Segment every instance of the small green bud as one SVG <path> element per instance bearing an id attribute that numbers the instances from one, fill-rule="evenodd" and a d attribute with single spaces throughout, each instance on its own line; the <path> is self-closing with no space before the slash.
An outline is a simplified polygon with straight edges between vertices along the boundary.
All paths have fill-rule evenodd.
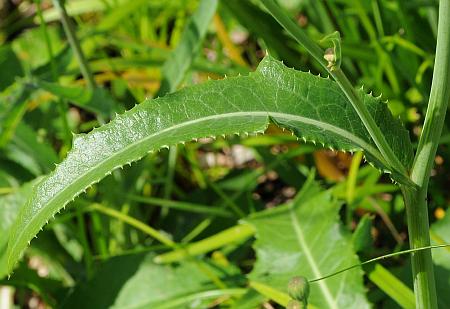
<path id="1" fill-rule="evenodd" d="M 295 276 L 289 281 L 288 288 L 288 293 L 293 300 L 306 301 L 309 295 L 309 283 L 307 279 L 305 277 L 301 276 Z"/>
<path id="2" fill-rule="evenodd" d="M 304 309 L 306 308 L 303 303 L 303 302 L 296 300 L 291 299 L 288 303 L 286 309 Z"/>

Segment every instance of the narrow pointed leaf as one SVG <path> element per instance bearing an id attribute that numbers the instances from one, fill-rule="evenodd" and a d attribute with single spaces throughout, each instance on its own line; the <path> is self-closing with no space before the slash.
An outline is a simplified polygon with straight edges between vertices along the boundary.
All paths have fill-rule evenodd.
<path id="1" fill-rule="evenodd" d="M 178 45 L 169 55 L 162 68 L 162 77 L 161 86 L 158 92 L 157 96 L 161 96 L 176 90 L 177 86 L 181 83 L 186 73 L 199 52 L 206 34 L 208 26 L 216 10 L 218 4 L 218 0 L 202 0 L 200 3 L 198 8 L 185 27 Z"/>
<path id="2" fill-rule="evenodd" d="M 403 308 L 415 308 L 415 299 L 413 291 L 387 269 L 380 264 L 375 264 L 371 270 L 366 274 L 372 283 L 373 283 L 385 293 L 394 300 Z"/>
<path id="3" fill-rule="evenodd" d="M 3 44 L 0 47 L 0 66 L 2 69 L 3 74 L 0 75 L 0 91 L 2 91 L 15 82 L 16 77 L 23 76 L 23 72 L 22 67 L 19 60 L 10 45 Z"/>
<path id="4" fill-rule="evenodd" d="M 297 137 L 323 144 L 329 147 L 348 151 L 363 150 L 367 158 L 381 169 L 386 169 L 383 159 L 352 107 L 333 81 L 287 68 L 272 58 L 266 56 L 256 72 L 249 75 L 209 82 L 182 90 L 154 100 L 148 100 L 119 116 L 109 123 L 87 134 L 75 136 L 72 149 L 64 161 L 35 187 L 32 196 L 20 212 L 12 233 L 8 248 L 8 265 L 11 270 L 28 243 L 48 220 L 79 194 L 117 168 L 137 160 L 151 151 L 193 139 L 224 134 L 263 132 L 271 121 L 294 132 Z M 406 167 L 411 165 L 412 150 L 408 135 L 399 122 L 393 119 L 385 104 L 365 94 L 364 99 L 372 115 L 376 119 L 395 153 Z"/>
<path id="5" fill-rule="evenodd" d="M 4 92 L 0 93 L 0 148 L 5 146 L 10 140 L 12 138 L 17 127 L 26 112 L 28 100 L 32 92 L 31 88 L 22 83 L 15 83 L 8 88 Z"/>

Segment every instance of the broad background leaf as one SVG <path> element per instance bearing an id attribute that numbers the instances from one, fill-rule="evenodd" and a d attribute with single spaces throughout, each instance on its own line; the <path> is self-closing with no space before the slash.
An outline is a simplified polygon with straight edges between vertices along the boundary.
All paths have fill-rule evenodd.
<path id="1" fill-rule="evenodd" d="M 383 160 L 351 105 L 333 81 L 287 68 L 272 58 L 266 57 L 255 72 L 249 75 L 217 81 L 211 81 L 153 100 L 147 100 L 124 114 L 118 116 L 110 123 L 94 130 L 88 134 L 75 136 L 72 149 L 65 160 L 48 176 L 34 188 L 32 196 L 22 209 L 14 226 L 8 248 L 8 266 L 10 271 L 30 241 L 49 219 L 75 197 L 115 169 L 139 159 L 147 153 L 182 142 L 202 137 L 226 134 L 263 132 L 271 121 L 292 131 L 300 138 L 345 151 L 364 150 L 366 157 L 378 167 L 384 170 Z M 386 137 L 394 152 L 405 166 L 409 166 L 412 159 L 412 148 L 407 131 L 390 114 L 385 104 L 368 95 L 364 95 L 364 101 Z"/>
<path id="2" fill-rule="evenodd" d="M 291 204 L 261 212 L 247 221 L 255 226 L 257 240 L 254 246 L 256 251 L 257 261 L 249 277 L 251 281 L 261 282 L 286 293 L 289 280 L 294 276 L 301 275 L 310 280 L 322 277 L 349 266 L 360 263 L 354 251 L 350 235 L 343 230 L 339 223 L 339 203 L 332 199 L 330 192 L 317 193 L 316 188 L 304 188 Z M 370 304 L 366 300 L 362 277 L 362 270 L 358 268 L 311 284 L 309 302 L 317 308 L 370 308 Z"/>
<path id="3" fill-rule="evenodd" d="M 136 254 L 113 258 L 99 266 L 98 270 L 92 279 L 86 283 L 80 283 L 61 308 L 195 308 L 205 308 L 206 304 L 202 303 L 201 292 L 210 291 L 217 291 L 218 289 L 211 281 L 208 272 L 223 279 L 227 276 L 227 272 L 207 265 L 202 262 L 183 262 L 178 265 L 158 265 L 152 262 L 153 258 L 152 254 Z M 170 302 L 174 302 L 174 306 L 170 306 Z M 222 295 L 227 295 L 226 289 Z M 184 303 L 182 299 L 189 300 Z M 204 297 L 210 300 L 212 298 Z"/>

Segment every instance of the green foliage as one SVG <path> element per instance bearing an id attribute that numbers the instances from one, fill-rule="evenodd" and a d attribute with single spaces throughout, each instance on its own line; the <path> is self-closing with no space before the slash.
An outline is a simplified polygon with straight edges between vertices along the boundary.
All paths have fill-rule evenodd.
<path id="1" fill-rule="evenodd" d="M 182 90 L 174 94 L 140 104 L 123 115 L 118 115 L 110 124 L 94 130 L 89 134 L 76 136 L 71 150 L 67 157 L 52 174 L 47 177 L 35 188 L 33 196 L 22 209 L 8 250 L 10 270 L 21 254 L 27 243 L 51 217 L 75 197 L 115 169 L 139 159 L 147 153 L 165 147 L 198 138 L 225 134 L 260 133 L 266 129 L 270 120 L 282 127 L 293 131 L 298 137 L 336 149 L 349 151 L 364 150 L 368 159 L 374 162 L 378 167 L 386 169 L 383 158 L 374 145 L 354 111 L 332 81 L 286 68 L 272 58 L 266 58 L 255 73 L 245 77 L 238 77 L 216 82 L 212 81 L 204 84 Z M 411 161 L 411 146 L 405 130 L 392 119 L 385 105 L 376 99 L 364 94 L 364 99 L 385 132 L 390 132 L 387 137 L 396 153 L 407 166 Z"/>
<path id="2" fill-rule="evenodd" d="M 353 245 L 356 252 L 367 250 L 371 247 L 373 241 L 372 240 L 371 232 L 372 224 L 372 218 L 368 215 L 364 215 L 361 219 L 352 236 Z"/>
<path id="3" fill-rule="evenodd" d="M 14 135 L 14 131 L 25 113 L 27 106 L 27 100 L 31 93 L 30 89 L 26 85 L 18 84 L 14 84 L 11 86 L 1 94 L 0 93 L 0 98 L 3 103 L 0 108 L 0 147 L 4 146 L 12 137 Z"/>
<path id="4" fill-rule="evenodd" d="M 14 83 L 15 79 L 19 76 L 23 75 L 22 67 L 20 62 L 10 45 L 2 45 L 0 48 L 0 65 L 3 71 L 8 73 L 0 75 L 0 93 L 9 86 Z"/>
<path id="5" fill-rule="evenodd" d="M 444 118 L 450 91 L 450 18 L 450 1 L 417 1 L 183 0 L 66 0 L 7 1 L 0 8 L 0 240 L 0 294 L 7 307 L 47 306 L 51 307 L 140 308 L 227 308 L 231 309 L 280 308 L 445 308 L 449 301 L 449 218 L 448 214 L 449 124 Z M 434 297 L 434 272 L 438 297 Z"/>
<path id="6" fill-rule="evenodd" d="M 403 308 L 414 308 L 415 304 L 414 295 L 411 289 L 407 286 L 401 281 L 397 278 L 385 268 L 379 264 L 376 264 L 372 269 L 368 271 L 368 275 L 369 279 L 394 300 Z"/>
<path id="7" fill-rule="evenodd" d="M 291 276 L 300 274 L 309 280 L 318 278 L 350 265 L 358 263 L 358 259 L 355 255 L 350 238 L 338 223 L 337 216 L 339 209 L 339 204 L 331 197 L 329 192 L 320 192 L 314 187 L 304 187 L 293 203 L 262 212 L 250 218 L 249 222 L 255 226 L 257 240 L 255 244 L 255 248 L 258 259 L 250 275 L 250 280 L 267 284 L 280 290 L 285 291 Z M 365 297 L 361 269 L 356 269 L 326 280 L 311 284 L 311 292 L 307 302 L 319 308 L 369 308 L 370 306 Z"/>
<path id="8" fill-rule="evenodd" d="M 96 88 L 92 91 L 86 89 L 82 87 L 67 87 L 59 85 L 59 84 L 36 80 L 34 86 L 36 87 L 49 92 L 61 99 L 67 100 L 87 111 L 91 112 L 104 118 L 104 119 L 108 119 L 117 111 L 116 108 L 117 104 L 110 94 L 104 88 Z"/>
<path id="9" fill-rule="evenodd" d="M 450 253 L 449 248 L 442 248 L 444 249 L 435 250 L 433 253 L 433 260 L 435 265 L 436 273 L 436 283 L 439 297 L 438 301 L 440 307 L 445 307 L 450 299 L 449 295 L 445 292 L 450 285 L 449 274 L 450 276 Z M 450 224 L 450 216 L 448 210 L 445 216 L 442 220 L 435 223 L 431 226 L 430 233 L 431 239 L 433 244 L 440 245 L 445 244 L 450 242 L 449 234 Z"/>
<path id="10" fill-rule="evenodd" d="M 96 273 L 91 280 L 76 287 L 64 303 L 61 308 L 93 307 L 98 308 L 150 308 L 166 309 L 173 308 L 199 308 L 209 300 L 219 296 L 236 295 L 243 293 L 242 289 L 219 290 L 210 279 L 212 274 L 215 276 L 232 277 L 232 271 L 225 269 L 221 269 L 214 265 L 208 265 L 201 262 L 184 262 L 176 267 L 158 265 L 153 263 L 153 255 L 144 253 L 116 257 L 100 265 Z"/>
<path id="11" fill-rule="evenodd" d="M 0 205 L 3 205 L 0 208 L 0 218 L 2 218 L 0 225 L 0 278 L 1 278 L 8 274 L 7 263 L 7 258 L 6 251 L 11 229 L 19 211 L 21 206 L 26 202 L 30 195 L 32 190 L 33 183 L 28 183 L 13 193 L 6 195 L 0 197 Z"/>
<path id="12" fill-rule="evenodd" d="M 198 54 L 204 38 L 206 34 L 208 26 L 216 10 L 218 4 L 218 0 L 204 0 L 200 2 L 199 7 L 186 26 L 181 36 L 179 45 L 172 52 L 162 67 L 162 72 L 163 76 L 161 81 L 161 85 L 157 95 L 164 95 L 174 91 L 183 79 L 185 74 Z"/>

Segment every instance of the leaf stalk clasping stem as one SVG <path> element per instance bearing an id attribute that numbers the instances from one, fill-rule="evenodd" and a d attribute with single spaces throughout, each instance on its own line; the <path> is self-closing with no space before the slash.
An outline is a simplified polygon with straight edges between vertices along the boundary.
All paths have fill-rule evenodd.
<path id="1" fill-rule="evenodd" d="M 301 45 L 325 68 L 338 84 L 356 111 L 384 159 L 387 166 L 388 166 L 402 177 L 403 182 L 412 184 L 409 179 L 406 169 L 396 156 L 386 140 L 383 134 L 366 107 L 363 102 L 360 95 L 352 85 L 344 73 L 339 66 L 329 66 L 329 62 L 324 57 L 325 53 L 319 45 L 309 38 L 299 26 L 293 22 L 273 0 L 261 0 L 268 10 L 273 16 L 294 39 Z"/>
<path id="2" fill-rule="evenodd" d="M 450 0 L 439 0 L 439 17 L 436 53 L 432 84 L 428 107 L 422 132 L 412 168 L 409 175 L 386 141 L 381 131 L 369 113 L 360 96 L 353 87 L 344 73 L 339 66 L 333 66 L 325 59 L 323 50 L 304 33 L 302 29 L 291 20 L 273 0 L 261 0 L 268 10 L 281 25 L 326 69 L 339 85 L 355 109 L 388 165 L 402 176 L 401 187 L 407 211 L 407 216 L 410 244 L 411 250 L 429 247 L 430 243 L 427 198 L 428 184 L 445 118 L 447 108 L 450 101 Z M 413 251 L 412 258 L 412 269 L 416 302 L 416 308 L 424 309 L 429 308 L 433 309 L 437 308 L 437 300 L 431 251 L 427 250 Z"/>
<path id="3" fill-rule="evenodd" d="M 402 191 L 405 199 L 410 245 L 412 249 L 430 245 L 429 226 L 427 196 L 429 180 L 433 166 L 450 98 L 450 0 L 440 0 L 436 53 L 431 90 L 423 128 L 420 138 L 411 173 L 411 180 L 418 186 L 419 190 L 412 190 L 406 186 L 402 186 Z M 412 256 L 412 269 L 416 302 L 416 308 L 438 308 L 431 250 L 415 252 Z"/>

